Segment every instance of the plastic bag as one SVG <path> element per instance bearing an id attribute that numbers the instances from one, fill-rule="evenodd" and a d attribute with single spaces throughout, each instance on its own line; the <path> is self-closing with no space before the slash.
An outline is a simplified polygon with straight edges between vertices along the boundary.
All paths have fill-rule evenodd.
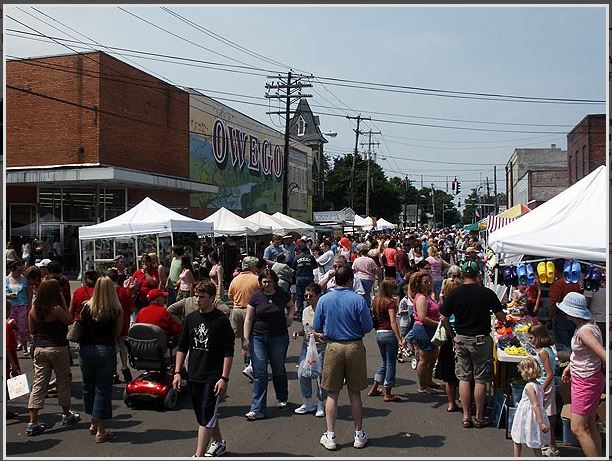
<path id="1" fill-rule="evenodd" d="M 447 335 L 446 330 L 442 324 L 442 322 L 439 322 L 435 332 L 431 341 L 432 344 L 436 346 L 440 346 L 446 342 L 448 338 L 447 339 Z"/>
<path id="2" fill-rule="evenodd" d="M 317 351 L 316 342 L 314 334 L 313 333 L 310 337 L 304 362 L 302 371 L 302 375 L 306 377 L 312 377 L 320 367 L 320 359 Z"/>

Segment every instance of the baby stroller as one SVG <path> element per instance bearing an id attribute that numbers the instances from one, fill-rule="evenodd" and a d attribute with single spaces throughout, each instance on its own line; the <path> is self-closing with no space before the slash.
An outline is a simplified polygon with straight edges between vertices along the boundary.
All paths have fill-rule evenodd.
<path id="1" fill-rule="evenodd" d="M 129 363 L 136 370 L 144 370 L 144 372 L 126 385 L 124 392 L 124 401 L 127 406 L 131 406 L 136 402 L 157 402 L 160 410 L 174 408 L 178 401 L 178 392 L 172 387 L 174 363 L 173 346 L 162 329 L 154 324 L 136 323 L 131 326 L 128 332 L 127 344 Z"/>

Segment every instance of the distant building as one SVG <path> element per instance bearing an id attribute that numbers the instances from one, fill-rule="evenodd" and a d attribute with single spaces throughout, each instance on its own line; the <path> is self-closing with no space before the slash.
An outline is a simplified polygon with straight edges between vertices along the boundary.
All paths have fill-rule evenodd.
<path id="1" fill-rule="evenodd" d="M 516 148 L 505 167 L 508 207 L 521 203 L 533 208 L 550 199 L 568 187 L 567 151 L 559 148 L 553 143 L 550 148 Z"/>
<path id="2" fill-rule="evenodd" d="M 572 185 L 593 171 L 598 167 L 606 163 L 605 151 L 606 143 L 606 114 L 589 114 L 584 117 L 567 135 L 568 164 L 569 178 L 569 185 Z"/>

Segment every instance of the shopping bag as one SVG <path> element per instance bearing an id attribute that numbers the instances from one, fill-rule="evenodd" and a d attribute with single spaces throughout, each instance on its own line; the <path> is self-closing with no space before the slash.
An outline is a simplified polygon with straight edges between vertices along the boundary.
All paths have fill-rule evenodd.
<path id="1" fill-rule="evenodd" d="M 448 338 L 447 339 L 447 335 L 446 330 L 442 324 L 442 322 L 439 322 L 435 332 L 431 341 L 432 344 L 436 346 L 440 346 L 446 342 Z"/>
<path id="2" fill-rule="evenodd" d="M 82 323 L 77 320 L 72 323 L 68 328 L 67 337 L 66 335 L 67 340 L 71 342 L 80 343 L 83 334 Z"/>
<path id="3" fill-rule="evenodd" d="M 24 373 L 12 378 L 7 379 L 7 384 L 9 399 L 10 400 L 26 395 L 30 393 L 30 388 L 26 374 Z"/>
<path id="4" fill-rule="evenodd" d="M 313 333 L 310 337 L 305 359 L 302 371 L 302 375 L 306 377 L 312 377 L 320 367 L 320 361 L 319 356 L 317 351 L 316 342 L 314 334 Z"/>

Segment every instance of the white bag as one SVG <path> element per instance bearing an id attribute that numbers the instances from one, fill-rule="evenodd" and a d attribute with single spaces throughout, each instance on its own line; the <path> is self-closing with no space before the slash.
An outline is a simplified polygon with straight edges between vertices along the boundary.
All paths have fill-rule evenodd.
<path id="1" fill-rule="evenodd" d="M 432 344 L 436 346 L 440 346 L 446 342 L 448 338 L 447 339 L 447 335 L 446 330 L 442 324 L 442 322 L 439 322 L 437 326 L 436 330 L 431 341 Z"/>
<path id="2" fill-rule="evenodd" d="M 24 373 L 12 378 L 6 380 L 8 390 L 9 400 L 13 400 L 14 399 L 30 393 L 30 387 L 28 382 L 27 375 Z"/>
<path id="3" fill-rule="evenodd" d="M 320 367 L 320 361 L 319 356 L 317 351 L 316 342 L 314 334 L 313 333 L 310 337 L 304 362 L 302 372 L 302 376 L 309 377 L 313 376 Z"/>

